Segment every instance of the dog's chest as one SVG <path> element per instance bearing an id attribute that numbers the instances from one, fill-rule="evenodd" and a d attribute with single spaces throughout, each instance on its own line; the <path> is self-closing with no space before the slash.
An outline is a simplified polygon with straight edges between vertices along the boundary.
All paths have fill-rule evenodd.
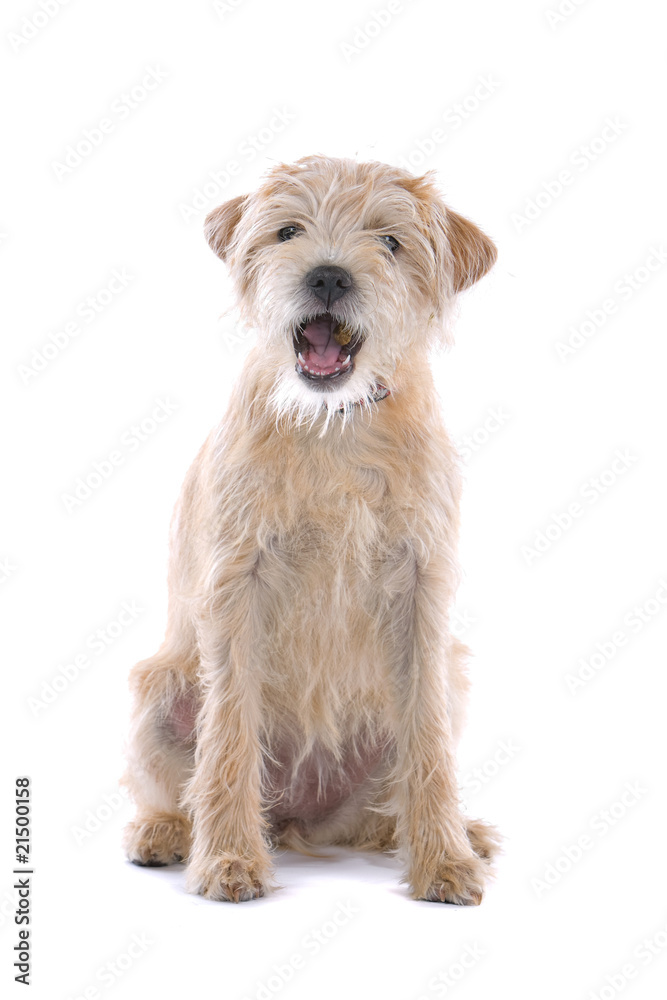
<path id="1" fill-rule="evenodd" d="M 335 533 L 324 531 L 319 523 L 306 521 L 293 536 L 269 538 L 258 563 L 257 574 L 267 652 L 264 670 L 268 704 L 280 711 L 295 712 L 299 724 L 312 731 L 326 731 L 334 735 L 352 704 L 377 717 L 386 711 L 387 651 L 393 636 L 392 621 L 397 592 L 407 593 L 413 581 L 413 564 L 403 541 L 392 552 L 381 530 L 367 526 L 364 546 L 359 544 L 358 515 L 351 520 L 349 534 L 345 526 Z"/>
<path id="2" fill-rule="evenodd" d="M 420 497 L 406 477 L 390 476 L 380 463 L 329 460 L 276 465 L 255 495 L 251 530 L 256 532 L 257 557 L 255 570 L 273 643 L 294 645 L 297 636 L 324 654 L 326 646 L 335 651 L 373 639 L 396 586 L 396 573 L 404 579 L 414 562 L 412 541 L 417 533 Z"/>
<path id="3" fill-rule="evenodd" d="M 319 481 L 315 475 L 277 483 L 273 498 L 261 502 L 258 529 L 258 576 L 277 600 L 291 601 L 292 609 L 308 607 L 313 617 L 340 617 L 355 608 L 373 614 L 376 610 L 376 591 L 391 551 L 405 531 L 406 522 L 389 493 L 385 478 L 381 471 L 368 466 L 345 470 L 326 481 Z"/>
<path id="4" fill-rule="evenodd" d="M 256 572 L 274 645 L 293 645 L 297 640 L 323 652 L 327 648 L 339 651 L 372 632 L 380 614 L 382 599 L 382 583 L 387 571 L 387 557 L 382 533 L 371 515 L 357 510 L 351 519 L 357 526 L 365 520 L 363 542 L 344 520 L 325 527 L 319 522 L 306 520 L 291 533 L 268 536 L 260 551 Z"/>
<path id="5" fill-rule="evenodd" d="M 405 529 L 405 518 L 401 516 L 401 509 L 413 503 L 414 497 L 406 494 L 405 481 L 397 482 L 391 471 L 369 456 L 366 462 L 353 455 L 328 454 L 300 455 L 298 462 L 288 453 L 264 477 L 253 499 L 254 515 L 259 541 L 267 541 L 267 547 L 287 558 L 304 562 L 324 558 L 361 563 L 379 551 L 390 536 Z"/>

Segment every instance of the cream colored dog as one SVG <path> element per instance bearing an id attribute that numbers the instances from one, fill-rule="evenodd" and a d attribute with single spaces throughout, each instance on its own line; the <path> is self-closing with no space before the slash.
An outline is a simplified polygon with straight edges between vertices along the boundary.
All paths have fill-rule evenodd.
<path id="1" fill-rule="evenodd" d="M 444 206 L 428 176 L 417 178 L 390 166 L 313 156 L 273 170 L 256 193 L 230 200 L 205 220 L 208 243 L 230 268 L 245 320 L 258 334 L 223 421 L 211 434 L 189 470 L 174 517 L 171 547 L 169 625 L 161 651 L 134 667 L 131 678 L 135 704 L 126 778 L 138 812 L 125 831 L 128 858 L 145 866 L 187 860 L 187 888 L 211 899 L 240 901 L 262 896 L 272 885 L 271 847 L 334 844 L 400 852 L 414 898 L 479 904 L 497 841 L 493 829 L 461 815 L 454 758 L 466 696 L 465 649 L 448 630 L 448 613 L 457 582 L 455 554 L 460 482 L 455 452 L 442 425 L 427 353 L 432 345 L 447 342 L 449 312 L 457 294 L 482 276 L 495 261 L 495 246 L 478 228 Z"/>

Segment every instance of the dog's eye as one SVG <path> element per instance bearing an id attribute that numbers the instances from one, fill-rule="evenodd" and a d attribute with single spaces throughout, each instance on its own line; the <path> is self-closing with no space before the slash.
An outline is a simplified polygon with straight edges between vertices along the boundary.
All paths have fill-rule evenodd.
<path id="1" fill-rule="evenodd" d="M 379 238 L 388 249 L 393 253 L 400 247 L 400 243 L 391 235 L 381 235 Z"/>
<path id="2" fill-rule="evenodd" d="M 287 241 L 298 235 L 301 231 L 300 227 L 292 225 L 282 228 L 278 233 L 278 239 L 281 241 Z"/>

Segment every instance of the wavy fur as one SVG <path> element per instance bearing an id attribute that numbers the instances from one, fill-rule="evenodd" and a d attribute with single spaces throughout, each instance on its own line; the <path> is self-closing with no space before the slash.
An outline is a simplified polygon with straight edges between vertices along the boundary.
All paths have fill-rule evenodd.
<path id="1" fill-rule="evenodd" d="M 495 847 L 494 832 L 460 814 L 454 760 L 467 690 L 464 647 L 448 632 L 448 613 L 458 580 L 456 557 L 460 479 L 455 452 L 444 429 L 426 356 L 430 347 L 447 343 L 455 295 L 492 266 L 496 248 L 479 229 L 444 207 L 430 177 L 415 178 L 393 167 L 316 156 L 275 168 L 258 191 L 222 205 L 206 219 L 206 238 L 232 271 L 245 321 L 260 331 L 221 424 L 212 432 L 187 474 L 172 526 L 168 633 L 159 654 L 133 668 L 135 704 L 126 779 L 137 805 L 137 819 L 126 829 L 125 850 L 136 863 L 164 863 L 186 856 L 189 889 L 214 899 L 239 901 L 261 895 L 272 887 L 271 847 L 279 841 L 304 850 L 327 842 L 401 852 L 415 897 L 464 903 L 479 903 Z M 354 287 L 337 306 L 350 327 L 364 335 L 352 376 L 338 388 L 318 392 L 296 373 L 292 338 L 302 320 L 320 311 L 303 276 L 321 263 L 342 266 L 353 276 Z M 300 236 L 282 244 L 276 234 L 288 224 L 300 227 Z M 390 397 L 374 404 L 371 394 L 380 382 L 391 389 Z M 394 256 L 378 237 L 390 234 L 401 244 Z"/>

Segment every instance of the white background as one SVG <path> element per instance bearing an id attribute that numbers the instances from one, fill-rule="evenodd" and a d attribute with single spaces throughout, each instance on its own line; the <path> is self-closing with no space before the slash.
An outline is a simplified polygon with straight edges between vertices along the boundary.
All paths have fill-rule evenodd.
<path id="1" fill-rule="evenodd" d="M 664 322 L 658 298 L 665 278 L 664 36 L 649 0 L 565 3 L 560 21 L 554 3 L 402 1 L 379 30 L 372 16 L 388 4 L 241 1 L 226 4 L 73 0 L 47 19 L 36 2 L 13 0 L 3 5 L 2 309 L 3 515 L 0 543 L 4 653 L 2 824 L 0 831 L 0 939 L 3 982 L 13 976 L 12 791 L 16 774 L 33 777 L 33 997 L 250 997 L 518 998 L 661 997 L 667 972 L 664 849 L 664 663 L 666 610 Z M 206 902 L 183 893 L 183 870 L 143 871 L 124 862 L 118 841 L 132 808 L 117 796 L 130 666 L 155 651 L 164 633 L 167 524 L 184 472 L 209 429 L 220 417 L 247 346 L 231 342 L 229 320 L 217 321 L 232 300 L 224 269 L 201 237 L 204 210 L 254 187 L 268 166 L 315 152 L 412 163 L 418 172 L 434 168 L 448 204 L 478 222 L 500 247 L 499 265 L 462 303 L 455 350 L 436 363 L 438 388 L 454 439 L 472 436 L 463 507 L 461 618 L 475 655 L 469 724 L 459 756 L 468 811 L 497 823 L 506 839 L 497 880 L 478 909 L 412 902 L 391 859 L 334 852 L 324 861 L 285 855 L 278 860 L 279 894 L 242 906 Z M 124 462 L 69 513 L 63 497 L 119 446 Z M 115 268 L 133 277 L 90 324 L 79 304 L 104 290 Z M 241 173 L 216 187 L 190 222 L 183 207 L 232 159 Z M 55 167 L 105 117 L 113 128 L 67 172 Z M 177 407 L 134 451 L 127 442 L 161 398 Z M 167 76 L 128 113 L 118 108 L 151 69 Z M 37 371 L 39 353 L 72 321 L 79 331 Z M 597 652 L 595 675 L 572 692 L 565 681 Z M 563 359 L 556 349 L 589 319 L 580 346 Z M 88 643 L 98 627 L 119 635 L 98 655 Z M 124 601 L 141 609 L 127 628 L 113 627 Z M 85 652 L 89 664 L 68 682 L 61 669 Z M 295 954 L 303 963 L 286 984 L 276 977 Z M 276 108 L 292 120 L 268 134 Z M 151 943 L 126 958 L 134 933 Z M 566 169 L 571 181 L 559 191 L 555 178 Z M 250 158 L 253 135 L 267 143 Z M 307 935 L 324 926 L 322 947 Z"/>

